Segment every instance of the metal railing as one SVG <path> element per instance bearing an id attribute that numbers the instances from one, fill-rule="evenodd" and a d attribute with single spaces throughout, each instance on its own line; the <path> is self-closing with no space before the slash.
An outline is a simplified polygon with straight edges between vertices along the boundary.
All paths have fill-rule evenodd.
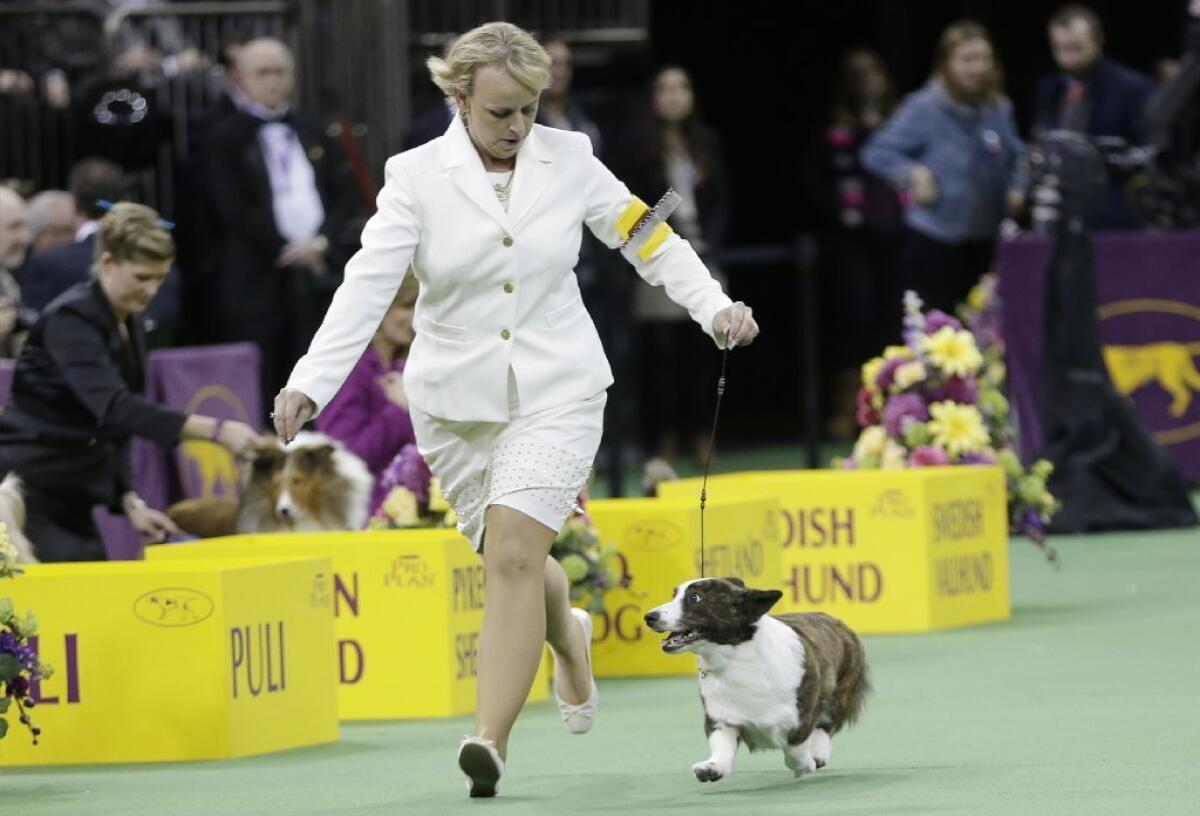
<path id="1" fill-rule="evenodd" d="M 103 18 L 92 3 L 64 2 L 55 4 L 35 3 L 0 3 L 0 70 L 8 70 L 11 87 L 0 95 L 0 179 L 22 179 L 36 188 L 63 186 L 68 167 L 76 160 L 78 149 L 73 111 L 60 94 L 71 80 L 92 71 L 98 58 Z M 50 84 L 56 85 L 59 94 L 52 94 L 53 104 L 46 99 Z"/>

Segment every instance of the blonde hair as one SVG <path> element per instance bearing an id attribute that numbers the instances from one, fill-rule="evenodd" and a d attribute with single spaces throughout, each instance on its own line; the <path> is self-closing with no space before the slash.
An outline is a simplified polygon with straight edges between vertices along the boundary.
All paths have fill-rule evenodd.
<path id="1" fill-rule="evenodd" d="M 992 53 L 993 68 L 980 95 L 983 100 L 990 103 L 999 101 L 1002 95 L 1002 76 L 989 32 L 980 24 L 971 20 L 964 20 L 952 24 L 943 31 L 937 46 L 935 61 L 935 73 L 940 77 L 951 96 L 957 99 L 959 91 L 952 79 L 949 70 L 949 63 L 956 49 L 969 42 L 980 40 L 987 44 Z"/>
<path id="2" fill-rule="evenodd" d="M 515 80 L 534 94 L 541 94 L 551 83 L 550 56 L 531 34 L 517 26 L 504 22 L 490 22 L 466 32 L 448 45 L 444 57 L 430 57 L 426 62 L 432 81 L 445 95 L 449 103 L 456 104 L 456 93 L 468 97 L 472 95 L 475 75 L 479 68 L 492 65 L 504 68 Z"/>
<path id="3" fill-rule="evenodd" d="M 110 253 L 114 261 L 141 263 L 171 261 L 175 256 L 175 242 L 158 213 L 150 207 L 130 202 L 122 202 L 114 205 L 100 221 L 95 246 L 95 255 L 97 259 L 105 252 Z"/>

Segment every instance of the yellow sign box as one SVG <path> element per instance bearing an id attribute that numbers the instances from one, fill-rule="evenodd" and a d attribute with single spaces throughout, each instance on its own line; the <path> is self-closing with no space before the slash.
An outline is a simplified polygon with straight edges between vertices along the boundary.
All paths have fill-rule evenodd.
<path id="1" fill-rule="evenodd" d="M 10 732 L 0 743 L 0 766 L 224 759 L 329 742 L 338 738 L 336 676 L 326 657 L 335 644 L 331 603 L 332 569 L 329 559 L 247 559 L 236 564 L 205 561 L 126 562 L 34 565 L 2 588 L 19 610 L 34 610 L 39 622 L 37 646 L 41 659 L 54 667 L 54 675 L 32 689 L 38 703 L 31 713 L 43 733 L 36 747 L 10 711 Z"/>
<path id="2" fill-rule="evenodd" d="M 334 575 L 329 598 L 335 612 L 336 644 L 329 649 L 339 686 L 338 711 L 342 720 L 423 718 L 454 716 L 475 711 L 477 651 L 484 599 L 484 567 L 463 536 L 453 529 L 413 529 L 383 531 L 291 533 L 235 536 L 146 548 L 147 558 L 155 560 L 283 555 L 331 557 Z M 544 658 L 529 698 L 530 702 L 548 699 L 548 659 Z"/>
<path id="3" fill-rule="evenodd" d="M 777 543 L 782 556 L 780 577 L 772 584 L 785 593 L 776 611 L 822 611 L 837 616 L 861 633 L 917 632 L 1010 618 L 1007 503 L 1004 473 L 998 465 L 890 470 L 767 471 L 720 475 L 709 479 L 709 496 L 774 494 L 781 502 Z M 700 488 L 698 479 L 660 484 L 660 492 L 667 497 L 692 495 Z"/>
<path id="4" fill-rule="evenodd" d="M 645 612 L 669 600 L 674 586 L 700 576 L 700 520 L 697 491 L 687 498 L 593 500 L 587 505 L 602 540 L 617 543 L 627 574 L 633 576 L 629 587 L 606 593 L 606 614 L 595 618 L 593 657 L 596 675 L 608 677 L 685 674 L 696 671 L 695 659 L 661 652 L 661 635 L 648 630 L 643 620 Z M 739 576 L 751 585 L 772 586 L 777 583 L 780 570 L 777 523 L 780 516 L 779 498 L 769 495 L 754 497 L 744 495 L 710 500 L 706 512 L 706 576 Z"/>

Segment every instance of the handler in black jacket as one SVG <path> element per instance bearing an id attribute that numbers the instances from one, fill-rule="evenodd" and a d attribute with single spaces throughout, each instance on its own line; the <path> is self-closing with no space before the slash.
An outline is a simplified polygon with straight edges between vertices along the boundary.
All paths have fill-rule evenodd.
<path id="1" fill-rule="evenodd" d="M 72 287 L 50 304 L 36 323 L 18 361 L 12 386 L 11 404 L 0 416 L 0 474 L 12 470 L 24 480 L 28 516 L 25 531 L 41 561 L 104 560 L 106 554 L 90 512 L 96 503 L 124 513 L 146 542 L 160 541 L 177 530 L 165 515 L 145 505 L 132 487 L 130 440 L 134 434 L 170 447 L 181 439 L 212 439 L 238 455 L 247 454 L 260 440 L 249 425 L 182 413 L 148 402 L 141 395 L 145 378 L 145 342 L 137 315 L 145 310 L 164 281 L 175 253 L 173 240 L 154 210 L 138 204 L 120 203 L 101 220 L 96 239 L 97 277 Z"/>

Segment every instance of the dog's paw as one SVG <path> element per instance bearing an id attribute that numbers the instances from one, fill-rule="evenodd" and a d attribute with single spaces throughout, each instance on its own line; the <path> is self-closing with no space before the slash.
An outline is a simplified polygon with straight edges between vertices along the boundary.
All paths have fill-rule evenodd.
<path id="1" fill-rule="evenodd" d="M 832 742 L 830 735 L 823 729 L 818 728 L 814 730 L 808 741 L 809 751 L 814 761 L 816 768 L 820 769 L 826 766 L 829 762 L 831 758 Z"/>
<path id="2" fill-rule="evenodd" d="M 692 769 L 697 779 L 702 782 L 713 782 L 718 781 L 723 778 L 728 774 L 728 770 L 721 767 L 715 762 L 711 760 L 707 760 L 693 764 Z"/>
<path id="3" fill-rule="evenodd" d="M 820 767 L 810 752 L 808 742 L 801 745 L 785 749 L 785 763 L 797 779 L 801 779 L 809 774 L 813 773 Z"/>

